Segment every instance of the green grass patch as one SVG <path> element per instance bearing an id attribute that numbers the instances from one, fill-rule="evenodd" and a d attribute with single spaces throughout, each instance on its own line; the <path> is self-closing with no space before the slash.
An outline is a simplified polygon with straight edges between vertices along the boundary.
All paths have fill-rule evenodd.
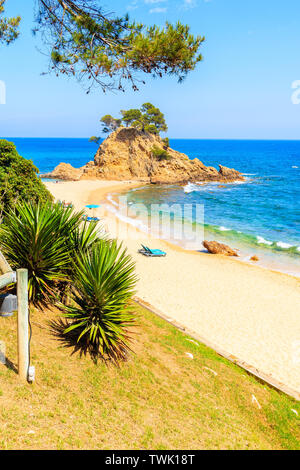
<path id="1" fill-rule="evenodd" d="M 102 364 L 94 365 L 88 357 L 81 357 L 64 348 L 51 336 L 46 324 L 49 318 L 54 319 L 57 313 L 34 311 L 32 315 L 33 332 L 32 343 L 32 353 L 33 363 L 36 367 L 36 382 L 32 385 L 22 385 L 13 369 L 0 364 L 0 449 L 7 449 L 253 449 L 300 449 L 300 435 L 299 426 L 300 404 L 293 399 L 261 383 L 241 369 L 202 344 L 194 344 L 186 334 L 136 304 L 139 323 L 132 345 L 133 352 L 125 363 L 119 368 Z M 7 357 L 15 366 L 17 360 L 16 339 L 16 318 L 6 319 L 0 320 L 0 340 L 6 341 Z M 261 409 L 252 400 L 253 394 L 259 402 Z M 187 356 L 187 352 L 193 354 L 193 359 Z"/>

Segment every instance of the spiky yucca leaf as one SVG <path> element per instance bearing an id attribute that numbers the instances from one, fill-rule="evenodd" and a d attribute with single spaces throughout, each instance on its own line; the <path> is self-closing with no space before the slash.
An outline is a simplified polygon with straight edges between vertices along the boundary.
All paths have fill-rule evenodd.
<path id="1" fill-rule="evenodd" d="M 83 221 L 81 225 L 75 228 L 75 230 L 70 233 L 69 241 L 70 245 L 70 249 L 74 251 L 75 256 L 81 253 L 84 253 L 90 249 L 93 244 L 97 242 L 99 238 L 103 239 L 106 237 L 102 227 L 98 222 L 91 222 Z"/>
<path id="2" fill-rule="evenodd" d="M 135 317 L 130 304 L 136 282 L 135 265 L 125 249 L 114 240 L 100 240 L 92 246 L 89 252 L 77 257 L 73 280 L 74 286 L 71 297 L 70 305 L 59 305 L 63 313 L 64 321 L 52 323 L 52 328 L 65 345 L 74 347 L 82 352 L 90 354 L 93 359 L 111 360 L 115 363 L 125 359 L 129 349 L 130 335 L 129 329 L 135 322 Z"/>

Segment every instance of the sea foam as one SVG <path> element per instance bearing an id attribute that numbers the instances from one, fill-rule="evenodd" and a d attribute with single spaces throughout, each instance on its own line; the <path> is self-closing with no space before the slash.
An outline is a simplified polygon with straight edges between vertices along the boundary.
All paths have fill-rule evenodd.
<path id="1" fill-rule="evenodd" d="M 110 195 L 108 195 L 107 198 L 107 200 L 111 202 L 114 206 L 118 207 L 118 203 L 114 201 L 113 197 Z"/>
<path id="2" fill-rule="evenodd" d="M 283 249 L 287 249 L 292 248 L 293 245 L 283 242 L 279 241 L 278 243 L 277 241 L 277 246 Z"/>
<path id="3" fill-rule="evenodd" d="M 265 244 L 270 246 L 274 243 L 271 241 L 265 240 L 263 237 L 259 236 L 257 236 L 257 242 L 260 244 Z"/>

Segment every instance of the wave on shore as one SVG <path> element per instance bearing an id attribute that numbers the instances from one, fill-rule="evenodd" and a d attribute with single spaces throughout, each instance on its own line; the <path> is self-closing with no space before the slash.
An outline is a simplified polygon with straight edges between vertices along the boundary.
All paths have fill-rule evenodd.
<path id="1" fill-rule="evenodd" d="M 230 187 L 245 184 L 250 182 L 252 180 L 246 176 L 245 181 L 238 181 L 225 183 L 219 182 L 198 182 L 192 183 L 190 182 L 185 185 L 183 189 L 184 193 L 188 194 L 193 192 L 204 191 L 211 191 L 225 187 L 227 188 L 225 189 L 230 189 Z"/>
<path id="2" fill-rule="evenodd" d="M 259 234 L 253 235 L 242 231 L 229 228 L 222 225 L 221 226 L 207 223 L 202 224 L 198 222 L 194 222 L 187 220 L 186 222 L 190 223 L 194 226 L 196 224 L 204 229 L 206 238 L 215 235 L 219 235 L 228 240 L 228 243 L 240 243 L 244 246 L 248 246 L 250 251 L 251 247 L 259 247 L 263 249 L 280 253 L 287 253 L 285 254 L 300 256 L 300 246 L 284 242 L 280 240 L 268 240 Z M 145 233 L 150 233 L 150 229 L 148 226 L 148 222 L 135 217 L 125 216 L 123 211 L 120 208 L 118 203 L 114 199 L 113 195 L 108 195 L 107 199 L 113 207 L 107 207 L 109 211 L 114 213 L 120 220 L 130 224 Z M 176 223 L 182 224 L 182 219 L 176 220 L 176 215 L 171 214 L 171 219 Z M 134 204 L 135 203 L 129 200 L 128 205 Z M 139 190 L 137 189 L 129 191 L 131 192 Z M 199 240 L 200 244 L 204 240 Z"/>
<path id="3" fill-rule="evenodd" d="M 252 246 L 259 246 L 265 249 L 270 249 L 275 251 L 288 253 L 290 254 L 300 256 L 300 246 L 287 243 L 279 240 L 277 241 L 266 240 L 265 238 L 259 235 L 254 236 L 246 233 L 221 226 L 217 226 L 205 224 L 205 228 L 214 233 L 221 233 L 223 236 L 225 231 L 227 234 L 229 231 L 232 236 L 231 238 L 234 238 Z"/>

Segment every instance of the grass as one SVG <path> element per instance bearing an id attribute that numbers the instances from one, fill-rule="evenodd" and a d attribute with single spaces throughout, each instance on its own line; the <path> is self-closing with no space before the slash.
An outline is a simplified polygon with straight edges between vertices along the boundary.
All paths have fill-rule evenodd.
<path id="1" fill-rule="evenodd" d="M 0 449 L 238 449 L 300 449 L 299 418 L 293 410 L 297 411 L 300 417 L 300 405 L 294 400 L 260 383 L 238 367 L 225 360 L 203 345 L 190 342 L 185 334 L 141 307 L 136 306 L 141 321 L 133 347 L 135 353 L 119 369 L 101 364 L 95 365 L 88 358 L 70 355 L 70 351 L 62 347 L 49 333 L 47 321 L 55 317 L 55 313 L 33 311 L 32 316 L 33 329 L 32 346 L 32 363 L 36 368 L 36 382 L 32 385 L 21 385 L 14 369 L 16 362 L 16 318 L 0 318 L 0 339 L 6 343 L 9 366 L 0 365 Z M 252 401 L 252 394 L 256 397 L 261 407 Z M 193 354 L 193 360 L 187 356 L 186 352 Z"/>

